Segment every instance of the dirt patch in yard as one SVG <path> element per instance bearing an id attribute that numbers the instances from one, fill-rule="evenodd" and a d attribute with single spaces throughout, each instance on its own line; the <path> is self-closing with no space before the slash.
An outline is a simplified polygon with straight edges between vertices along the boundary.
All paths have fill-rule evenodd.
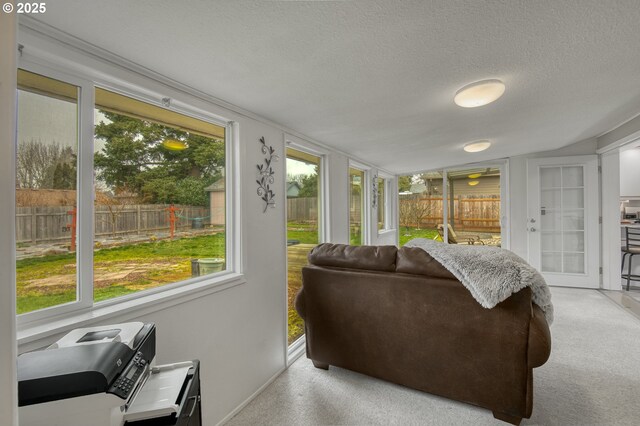
<path id="1" fill-rule="evenodd" d="M 102 262 L 94 264 L 94 288 L 104 288 L 113 285 L 127 286 L 134 290 L 141 290 L 155 284 L 156 285 L 183 279 L 189 278 L 190 274 L 188 261 L 183 259 L 166 259 L 152 260 L 146 259 L 138 263 L 130 261 L 126 263 L 114 262 Z M 75 268 L 67 264 L 64 269 L 69 273 L 65 274 L 51 275 L 46 277 L 26 281 L 20 290 L 30 293 L 45 294 L 67 290 L 75 288 L 76 283 Z"/>

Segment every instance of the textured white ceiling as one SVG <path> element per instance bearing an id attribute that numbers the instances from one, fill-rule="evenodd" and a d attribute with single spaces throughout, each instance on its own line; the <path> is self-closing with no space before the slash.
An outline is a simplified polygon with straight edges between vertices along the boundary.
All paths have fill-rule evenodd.
<path id="1" fill-rule="evenodd" d="M 457 0 L 270 1 L 56 0 L 48 3 L 46 12 L 37 19 L 173 79 L 285 125 L 304 134 L 394 172 L 414 171 L 558 148 L 603 133 L 640 112 L 640 3 L 636 0 Z M 455 91 L 468 83 L 487 78 L 500 78 L 508 85 L 505 95 L 492 105 L 474 109 L 458 108 L 452 101 Z M 483 153 L 469 154 L 462 152 L 463 143 L 478 139 L 491 139 L 494 145 Z"/>

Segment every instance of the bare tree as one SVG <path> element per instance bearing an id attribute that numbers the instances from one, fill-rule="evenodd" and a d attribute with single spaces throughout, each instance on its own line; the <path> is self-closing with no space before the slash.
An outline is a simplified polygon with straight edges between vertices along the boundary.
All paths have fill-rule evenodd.
<path id="1" fill-rule="evenodd" d="M 424 200 L 420 194 L 413 194 L 411 195 L 406 195 L 400 196 L 399 207 L 400 224 L 408 229 L 409 227 L 414 226 L 419 229 L 424 218 L 432 212 L 433 209 L 432 202 Z"/>
<path id="2" fill-rule="evenodd" d="M 45 143 L 40 140 L 31 139 L 27 142 L 23 141 L 18 144 L 16 156 L 16 170 L 17 186 L 20 188 L 43 189 L 58 189 L 55 184 L 65 186 L 65 188 L 60 189 L 70 189 L 75 187 L 75 154 L 73 148 L 69 146 L 63 146 L 56 142 L 49 143 Z M 61 182 L 72 179 L 72 182 L 65 184 Z M 64 179 L 63 175 L 69 176 Z"/>
<path id="3" fill-rule="evenodd" d="M 117 222 L 123 211 L 127 206 L 135 204 L 139 201 L 137 197 L 133 196 L 128 196 L 125 194 L 110 195 L 101 191 L 96 191 L 95 196 L 95 202 L 97 206 L 106 206 L 108 213 L 108 219 L 104 221 L 109 223 L 113 237 L 117 236 Z"/>

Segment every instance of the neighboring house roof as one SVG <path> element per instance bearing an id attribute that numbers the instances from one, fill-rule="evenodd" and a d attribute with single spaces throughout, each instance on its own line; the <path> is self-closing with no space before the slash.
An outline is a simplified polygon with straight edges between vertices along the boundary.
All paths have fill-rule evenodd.
<path id="1" fill-rule="evenodd" d="M 299 183 L 295 181 L 291 181 L 293 182 L 287 182 L 287 197 L 297 197 L 301 189 L 301 187 Z"/>
<path id="2" fill-rule="evenodd" d="M 212 192 L 221 192 L 225 190 L 225 179 L 221 178 L 209 186 L 205 188 L 205 191 Z"/>
<path id="3" fill-rule="evenodd" d="M 419 194 L 423 193 L 427 191 L 427 188 L 425 184 L 421 183 L 415 183 L 417 184 L 412 184 L 410 188 L 410 192 L 415 194 Z"/>

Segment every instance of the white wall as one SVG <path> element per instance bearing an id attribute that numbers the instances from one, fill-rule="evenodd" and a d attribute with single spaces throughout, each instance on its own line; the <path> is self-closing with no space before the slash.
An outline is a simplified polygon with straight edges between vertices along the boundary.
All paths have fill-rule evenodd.
<path id="1" fill-rule="evenodd" d="M 513 157 L 509 158 L 509 196 L 510 222 L 509 226 L 510 230 L 510 249 L 517 254 L 525 259 L 528 259 L 528 234 L 526 230 L 527 224 L 527 159 L 531 158 L 556 157 L 591 154 L 596 154 L 597 142 L 594 138 L 573 144 L 559 150 L 547 151 L 528 155 Z"/>
<path id="2" fill-rule="evenodd" d="M 348 176 L 349 162 L 349 158 L 342 154 L 333 152 L 327 156 L 329 173 L 328 178 L 329 187 L 327 193 L 329 200 L 329 207 L 330 211 L 329 218 L 329 242 L 335 243 L 348 244 L 349 240 L 349 181 Z"/>
<path id="3" fill-rule="evenodd" d="M 613 150 L 606 153 L 601 156 L 602 178 L 601 186 L 602 186 L 601 198 L 602 208 L 602 232 L 601 237 L 602 244 L 603 289 L 611 290 L 620 290 L 620 264 L 621 260 L 620 243 L 620 212 L 619 208 L 620 180 L 619 181 L 620 159 L 618 150 Z"/>
<path id="4" fill-rule="evenodd" d="M 286 241 L 285 222 L 286 210 L 284 178 L 278 179 L 285 174 L 285 135 L 295 133 L 276 124 L 208 97 L 190 94 L 160 76 L 154 81 L 100 58 L 105 55 L 90 56 L 80 50 L 67 48 L 60 42 L 21 27 L 19 37 L 25 48 L 25 56 L 56 69 L 64 66 L 65 71 L 98 81 L 110 81 L 125 85 L 130 84 L 151 94 L 159 94 L 237 123 L 239 146 L 239 168 L 241 196 L 239 209 L 245 283 L 165 308 L 150 308 L 138 313 L 133 311 L 105 323 L 138 319 L 156 322 L 158 335 L 157 362 L 161 363 L 192 359 L 201 360 L 203 411 L 206 426 L 222 422 L 257 391 L 285 368 L 287 351 L 286 322 Z M 344 154 L 328 150 L 329 240 L 334 242 L 348 243 L 348 158 Z M 262 202 L 256 194 L 256 165 L 264 160 L 258 140 L 262 135 L 282 159 L 274 165 L 276 176 L 274 187 L 276 195 L 276 207 L 264 213 Z M 60 337 L 56 334 L 20 345 L 19 352 L 46 345 Z M 6 182 L 2 189 L 10 192 L 13 175 L 9 167 L 1 167 L 0 182 Z M 4 341 L 14 341 L 5 326 L 11 327 L 9 321 L 2 321 Z M 2 238 L 3 250 L 13 253 L 12 239 Z M 3 345 L 2 356 L 14 360 L 14 354 L 5 351 Z M 9 261 L 5 271 L 14 271 L 13 261 Z M 9 378 L 2 390 L 7 390 L 14 381 Z M 8 162 L 13 156 L 8 153 L 1 158 Z M 1 286 L 6 291 L 14 286 Z M 3 217 L 13 217 L 8 211 Z M 80 43 L 77 47 L 90 49 Z"/>
<path id="5" fill-rule="evenodd" d="M 0 403 L 1 424 L 17 425 L 16 357 L 15 328 L 16 324 L 15 309 L 15 225 L 13 220 L 6 220 L 15 216 L 15 204 L 5 201 L 15 199 L 14 179 L 15 135 L 16 69 L 16 15 L 0 12 L 0 186 L 0 217 L 4 218 L 0 231 L 0 343 Z"/>
<path id="6" fill-rule="evenodd" d="M 620 179 L 620 189 L 619 193 L 622 198 L 634 197 L 635 198 L 640 198 L 640 147 L 636 148 L 621 150 L 619 154 L 620 158 L 620 171 L 619 175 Z"/>
<path id="7" fill-rule="evenodd" d="M 632 119 L 624 123 L 612 130 L 602 135 L 597 138 L 597 146 L 599 151 L 602 152 L 617 147 L 640 137 L 640 114 Z"/>

